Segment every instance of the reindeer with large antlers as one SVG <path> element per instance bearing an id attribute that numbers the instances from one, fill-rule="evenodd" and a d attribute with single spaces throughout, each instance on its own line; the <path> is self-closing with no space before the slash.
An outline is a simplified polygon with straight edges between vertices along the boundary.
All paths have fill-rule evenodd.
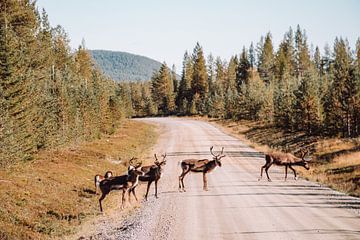
<path id="1" fill-rule="evenodd" d="M 122 190 L 122 198 L 121 209 L 125 208 L 124 207 L 125 197 L 126 190 L 127 191 L 132 188 L 137 186 L 139 177 L 140 176 L 144 174 L 142 171 L 138 170 L 140 167 L 142 163 L 138 163 L 137 165 L 134 165 L 132 161 L 136 158 L 132 158 L 129 162 L 130 163 L 127 174 L 119 176 L 111 177 L 100 182 L 100 186 L 99 186 L 102 194 L 99 200 L 100 209 L 101 213 L 103 211 L 102 206 L 102 200 L 113 190 Z"/>
<path id="2" fill-rule="evenodd" d="M 308 160 L 303 159 L 307 153 L 308 152 L 302 152 L 301 150 L 301 158 L 296 157 L 293 155 L 289 153 L 282 153 L 276 152 L 268 153 L 264 156 L 266 161 L 265 165 L 261 167 L 261 173 L 259 179 L 259 182 L 262 177 L 264 167 L 267 177 L 268 181 L 271 181 L 270 176 L 269 178 L 268 170 L 272 165 L 273 164 L 281 166 L 285 166 L 285 182 L 287 178 L 287 171 L 289 167 L 293 172 L 294 174 L 294 179 L 297 180 L 297 175 L 295 169 L 291 166 L 301 166 L 308 170 L 310 169 L 309 165 L 308 164 Z"/>
<path id="3" fill-rule="evenodd" d="M 208 191 L 207 184 L 207 173 L 211 172 L 213 170 L 218 166 L 221 167 L 221 158 L 225 157 L 226 156 L 221 154 L 223 154 L 224 146 L 222 149 L 220 153 L 216 155 L 212 152 L 213 146 L 210 149 L 210 153 L 212 154 L 213 158 L 213 160 L 203 159 L 197 160 L 199 159 L 187 159 L 180 161 L 181 169 L 182 167 L 182 172 L 180 176 L 179 177 L 179 191 L 183 190 L 185 192 L 184 184 L 183 180 L 186 175 L 191 171 L 192 172 L 199 173 L 203 173 L 203 190 Z"/>
<path id="4" fill-rule="evenodd" d="M 145 166 L 144 166 L 140 169 L 146 174 L 144 175 L 139 177 L 139 180 L 143 182 L 147 182 L 147 191 L 145 195 L 145 200 L 147 200 L 149 189 L 153 181 L 154 183 L 155 181 L 155 197 L 158 198 L 157 191 L 157 186 L 158 182 L 161 178 L 163 169 L 162 168 L 166 163 L 166 153 L 162 156 L 163 160 L 159 161 L 156 155 L 157 154 L 154 154 L 155 160 L 153 165 Z M 129 190 L 133 192 L 136 199 L 137 200 L 135 193 L 135 188 L 131 188 L 133 189 Z"/>

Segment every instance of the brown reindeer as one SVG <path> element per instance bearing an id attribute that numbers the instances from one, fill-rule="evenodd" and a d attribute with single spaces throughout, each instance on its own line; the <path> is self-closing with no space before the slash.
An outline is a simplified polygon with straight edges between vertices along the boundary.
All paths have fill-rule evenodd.
<path id="1" fill-rule="evenodd" d="M 266 162 L 264 166 L 261 167 L 261 173 L 259 179 L 259 182 L 262 177 L 264 167 L 267 177 L 268 181 L 271 181 L 270 176 L 269 178 L 268 170 L 272 165 L 273 164 L 281 166 L 285 166 L 285 182 L 287 178 L 287 171 L 289 167 L 293 172 L 294 174 L 294 179 L 297 180 L 297 175 L 295 169 L 291 166 L 301 166 L 308 170 L 310 169 L 309 164 L 308 166 L 308 161 L 304 159 L 306 152 L 301 154 L 301 158 L 296 157 L 290 153 L 286 153 L 272 152 L 273 153 L 269 153 L 265 154 L 265 158 Z"/>
<path id="2" fill-rule="evenodd" d="M 132 164 L 132 160 L 136 159 L 134 158 L 133 157 L 130 161 L 130 167 L 129 165 L 127 174 L 119 176 L 111 177 L 100 182 L 100 189 L 102 193 L 102 194 L 99 200 L 100 209 L 101 213 L 103 211 L 102 206 L 102 200 L 113 190 L 122 190 L 122 198 L 121 209 L 125 208 L 124 207 L 125 197 L 126 190 L 127 191 L 138 184 L 138 180 L 139 176 L 143 175 L 144 173 L 137 169 L 141 166 L 141 162 L 135 166 Z"/>
<path id="3" fill-rule="evenodd" d="M 183 179 L 189 172 L 202 173 L 203 173 L 203 189 L 204 191 L 208 191 L 207 184 L 207 173 L 209 173 L 213 170 L 218 166 L 221 167 L 221 158 L 225 157 L 226 156 L 221 154 L 223 154 L 224 147 L 223 147 L 221 152 L 217 155 L 216 155 L 212 152 L 213 146 L 210 148 L 210 152 L 213 156 L 213 160 L 203 159 L 197 160 L 199 159 L 187 159 L 180 161 L 181 169 L 182 167 L 182 172 L 180 176 L 179 177 L 179 191 L 185 191 Z"/>
<path id="4" fill-rule="evenodd" d="M 100 175 L 99 174 L 95 175 L 94 179 L 95 185 L 95 194 L 97 194 L 97 191 L 99 187 L 101 181 L 103 181 L 105 179 L 109 178 L 113 176 L 113 173 L 111 171 L 107 171 L 104 176 Z"/>
<path id="5" fill-rule="evenodd" d="M 143 182 L 147 182 L 147 191 L 145 195 L 145 199 L 146 201 L 148 196 L 150 185 L 151 187 L 152 182 L 155 182 L 155 197 L 158 198 L 157 191 L 157 186 L 158 182 L 161 178 L 163 169 L 162 168 L 166 163 L 166 152 L 165 154 L 161 156 L 163 157 L 162 161 L 159 161 L 155 153 L 154 155 L 155 159 L 156 159 L 153 165 L 145 166 L 140 169 L 146 174 L 143 176 L 139 176 L 139 180 Z M 132 188 L 131 190 L 136 198 L 135 192 L 135 188 Z"/>

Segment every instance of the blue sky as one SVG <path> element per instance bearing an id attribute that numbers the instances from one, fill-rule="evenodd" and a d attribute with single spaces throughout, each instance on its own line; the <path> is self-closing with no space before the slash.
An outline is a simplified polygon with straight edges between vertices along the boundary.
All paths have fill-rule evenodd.
<path id="1" fill-rule="evenodd" d="M 60 24 L 64 27 L 71 40 L 71 47 L 76 48 L 84 37 L 88 49 L 102 49 L 124 51 L 147 56 L 160 61 L 166 61 L 169 65 L 176 64 L 177 69 L 180 73 L 183 55 L 186 50 L 192 51 L 197 41 L 202 45 L 206 54 L 212 53 L 213 55 L 228 59 L 231 55 L 239 53 L 244 45 L 249 46 L 251 42 L 257 43 L 261 36 L 271 31 L 275 44 L 279 43 L 291 25 L 295 29 L 297 24 L 306 29 L 309 41 L 322 49 L 326 43 L 332 45 L 336 36 L 341 36 L 348 39 L 352 49 L 360 33 L 360 1 L 354 0 L 257 0 L 250 1 L 222 0 L 100 0 L 37 0 L 37 7 L 44 8 L 48 12 L 50 21 L 53 26 Z"/>

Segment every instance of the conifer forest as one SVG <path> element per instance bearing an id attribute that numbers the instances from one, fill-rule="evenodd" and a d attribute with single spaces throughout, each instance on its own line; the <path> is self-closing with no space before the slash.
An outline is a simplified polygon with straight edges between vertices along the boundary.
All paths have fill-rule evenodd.
<path id="1" fill-rule="evenodd" d="M 165 62 L 148 81 L 119 83 L 104 75 L 94 62 L 83 42 L 75 51 L 70 49 L 68 33 L 60 26 L 50 26 L 47 13 L 36 8 L 35 2 L 26 0 L 13 1 L 3 0 L 0 5 L 0 165 L 6 166 L 17 161 L 32 159 L 33 154 L 40 150 L 69 143 L 99 138 L 104 134 L 111 134 L 121 123 L 122 119 L 133 117 L 178 115 L 183 116 L 197 115 L 218 118 L 239 120 L 243 119 L 258 121 L 283 128 L 288 131 L 303 131 L 310 135 L 345 137 L 358 137 L 360 133 L 360 38 L 354 46 L 350 46 L 347 40 L 341 37 L 328 41 L 333 43 L 322 49 L 311 44 L 311 40 L 299 25 L 285 31 L 283 39 L 277 47 L 273 42 L 271 32 L 265 33 L 248 46 L 239 46 L 240 51 L 229 59 L 225 59 L 204 53 L 202 46 L 197 42 L 192 52 L 184 52 L 181 79 L 178 79 L 175 67 L 169 67 Z"/>

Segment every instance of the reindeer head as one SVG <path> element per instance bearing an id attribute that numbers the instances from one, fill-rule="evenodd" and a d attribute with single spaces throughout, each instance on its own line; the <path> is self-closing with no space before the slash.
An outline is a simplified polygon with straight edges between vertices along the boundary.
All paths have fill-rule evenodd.
<path id="1" fill-rule="evenodd" d="M 142 162 L 134 164 L 136 163 L 132 162 L 138 158 L 136 158 L 134 157 L 129 160 L 128 175 L 133 175 L 140 176 L 144 175 L 144 172 L 143 172 L 137 169 L 141 167 L 142 163 Z"/>
<path id="2" fill-rule="evenodd" d="M 154 155 L 155 159 L 156 159 L 154 163 L 159 167 L 166 165 L 166 153 L 162 155 L 163 158 L 161 162 L 159 161 L 156 155 L 155 153 Z"/>
<path id="3" fill-rule="evenodd" d="M 210 149 L 211 154 L 213 155 L 213 159 L 218 166 L 220 167 L 222 166 L 221 162 L 221 158 L 225 157 L 226 156 L 221 154 L 223 154 L 224 147 L 222 147 L 222 149 L 220 153 L 216 155 L 212 152 L 213 147 L 213 145 Z"/>
<path id="4" fill-rule="evenodd" d="M 107 171 L 104 176 L 105 178 L 109 178 L 113 176 L 113 173 L 111 171 Z"/>
<path id="5" fill-rule="evenodd" d="M 308 152 L 307 151 L 303 152 L 301 149 L 301 158 L 302 160 L 299 165 L 303 166 L 305 169 L 309 170 L 310 168 L 309 164 L 308 163 L 310 160 L 305 159 L 305 155 L 306 156 Z"/>

